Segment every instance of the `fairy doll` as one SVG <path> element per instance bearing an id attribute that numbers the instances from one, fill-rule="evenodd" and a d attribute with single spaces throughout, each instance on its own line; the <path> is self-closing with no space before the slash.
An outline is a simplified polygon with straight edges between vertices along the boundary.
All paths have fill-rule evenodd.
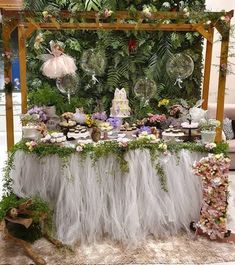
<path id="1" fill-rule="evenodd" d="M 55 43 L 54 41 L 50 41 L 50 49 L 52 50 L 48 50 L 50 54 L 45 54 L 40 56 L 39 58 L 43 59 L 45 61 L 42 66 L 41 68 L 43 75 L 44 75 L 52 79 L 62 78 L 63 76 L 68 75 L 75 75 L 77 68 L 75 64 L 75 62 L 73 58 L 65 54 L 63 49 L 59 43 Z"/>

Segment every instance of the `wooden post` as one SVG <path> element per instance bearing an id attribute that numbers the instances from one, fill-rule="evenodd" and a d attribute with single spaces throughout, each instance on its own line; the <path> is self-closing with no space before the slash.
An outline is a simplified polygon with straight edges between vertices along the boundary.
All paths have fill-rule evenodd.
<path id="1" fill-rule="evenodd" d="M 10 91 L 6 91 L 5 94 L 6 117 L 6 121 L 7 141 L 7 150 L 9 151 L 14 144 L 14 130 L 13 111 L 13 107 L 12 92 Z M 3 24 L 2 26 L 2 30 L 3 48 L 4 52 L 10 52 L 10 44 L 11 34 L 12 30 L 8 26 Z M 4 60 L 4 79 L 9 78 L 11 81 L 12 77 L 11 60 L 7 59 L 5 55 Z"/>
<path id="2" fill-rule="evenodd" d="M 18 43 L 19 55 L 20 71 L 20 75 L 21 93 L 21 102 L 22 100 L 21 109 L 22 113 L 26 113 L 27 111 L 27 89 L 26 70 L 26 41 L 25 28 L 23 24 L 20 24 L 18 27 Z"/>
<path id="3" fill-rule="evenodd" d="M 208 39 L 207 42 L 205 59 L 204 78 L 203 86 L 202 97 L 203 100 L 202 107 L 205 110 L 209 109 L 208 108 L 209 89 L 210 82 L 211 64 L 212 60 L 213 44 L 214 28 L 211 28 L 209 31 L 212 37 L 212 41 L 211 43 Z"/>
<path id="4" fill-rule="evenodd" d="M 221 123 L 221 127 L 217 129 L 216 140 L 216 142 L 221 142 L 222 138 L 222 128 L 224 112 L 225 91 L 226 85 L 226 72 L 228 59 L 229 45 L 229 34 L 225 35 L 227 36 L 222 36 L 221 50 L 220 57 L 220 65 L 219 78 L 218 91 L 217 104 L 216 119 L 220 121 Z"/>

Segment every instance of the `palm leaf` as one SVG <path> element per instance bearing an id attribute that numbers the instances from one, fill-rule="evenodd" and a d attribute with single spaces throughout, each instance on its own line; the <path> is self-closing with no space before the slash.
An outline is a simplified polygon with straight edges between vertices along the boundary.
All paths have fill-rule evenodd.
<path id="1" fill-rule="evenodd" d="M 44 10 L 44 9 L 47 5 L 48 1 L 46 0 L 26 0 L 25 3 L 25 8 L 28 9 L 32 10 L 33 11 L 40 11 Z"/>
<path id="2" fill-rule="evenodd" d="M 90 10 L 99 11 L 101 8 L 101 0 L 86 0 L 85 3 L 85 10 L 90 11 Z"/>

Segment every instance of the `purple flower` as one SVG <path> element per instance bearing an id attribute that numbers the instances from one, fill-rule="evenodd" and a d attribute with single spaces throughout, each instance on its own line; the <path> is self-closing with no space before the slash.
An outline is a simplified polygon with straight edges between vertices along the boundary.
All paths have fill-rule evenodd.
<path id="1" fill-rule="evenodd" d="M 38 114 L 39 116 L 40 121 L 44 121 L 43 122 L 47 120 L 47 118 L 46 114 L 43 109 L 44 108 L 40 107 L 34 106 L 34 107 L 29 110 L 28 109 L 28 114 L 32 115 L 34 114 Z"/>
<path id="2" fill-rule="evenodd" d="M 148 126 L 142 126 L 138 131 L 138 133 L 141 133 L 145 131 L 146 132 L 149 134 L 151 134 L 151 128 Z"/>
<path id="3" fill-rule="evenodd" d="M 111 117 L 107 119 L 107 122 L 111 123 L 110 124 L 113 128 L 117 128 L 121 126 L 121 119 L 116 117 Z"/>
<path id="4" fill-rule="evenodd" d="M 92 118 L 93 120 L 97 120 L 106 121 L 107 117 L 107 116 L 105 112 L 97 112 L 92 114 Z"/>

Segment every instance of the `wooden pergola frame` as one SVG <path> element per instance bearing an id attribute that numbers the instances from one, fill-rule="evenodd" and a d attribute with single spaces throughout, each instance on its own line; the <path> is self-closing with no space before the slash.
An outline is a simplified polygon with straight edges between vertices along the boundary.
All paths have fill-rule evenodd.
<path id="1" fill-rule="evenodd" d="M 2 13 L 3 17 L 8 18 L 8 23 L 2 24 L 2 34 L 4 51 L 10 51 L 10 43 L 11 33 L 18 27 L 19 60 L 20 62 L 20 76 L 22 104 L 22 113 L 27 113 L 27 94 L 26 71 L 26 41 L 34 31 L 39 29 L 54 30 L 122 30 L 167 31 L 199 32 L 207 41 L 202 96 L 203 101 L 202 108 L 207 110 L 208 104 L 210 77 L 212 57 L 214 29 L 216 28 L 221 35 L 220 69 L 226 69 L 228 60 L 229 40 L 229 31 L 224 32 L 219 23 L 213 22 L 207 27 L 204 22 L 192 24 L 180 23 L 171 24 L 151 23 L 146 22 L 146 18 L 142 12 L 137 12 L 134 17 L 139 22 L 131 24 L 127 20 L 133 18 L 127 11 L 119 11 L 115 13 L 114 21 L 111 23 L 99 16 L 97 12 L 90 11 L 88 12 L 79 12 L 75 14 L 65 11 L 61 11 L 58 16 L 63 19 L 57 20 L 56 17 L 52 17 L 47 21 L 37 21 L 30 12 L 15 10 L 10 10 L 2 9 Z M 14 134 L 13 111 L 12 92 L 6 92 L 6 116 L 7 138 L 7 145 L 9 151 L 14 144 Z M 218 92 L 216 118 L 222 123 L 223 119 L 226 79 L 226 74 L 221 70 L 219 71 Z M 185 18 L 184 12 L 155 12 L 150 19 L 155 20 Z M 11 64 L 5 60 L 4 67 L 4 75 L 11 78 Z M 72 23 L 62 21 L 74 16 L 81 21 Z M 217 132 L 216 141 L 220 143 L 222 130 L 220 127 Z M 232 9 L 231 11 L 223 15 L 232 18 L 234 13 Z M 220 17 L 222 12 L 209 12 L 219 16 Z M 228 21 L 226 26 L 230 26 L 230 21 Z"/>

